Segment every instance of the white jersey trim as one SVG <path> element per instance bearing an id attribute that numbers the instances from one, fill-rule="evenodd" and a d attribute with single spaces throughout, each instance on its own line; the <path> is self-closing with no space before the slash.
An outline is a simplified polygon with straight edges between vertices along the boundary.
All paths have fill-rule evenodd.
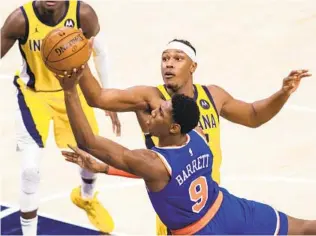
<path id="1" fill-rule="evenodd" d="M 171 177 L 172 175 L 172 169 L 168 162 L 164 156 L 158 152 L 153 150 L 150 150 L 156 153 L 166 168 L 170 175 Z"/>

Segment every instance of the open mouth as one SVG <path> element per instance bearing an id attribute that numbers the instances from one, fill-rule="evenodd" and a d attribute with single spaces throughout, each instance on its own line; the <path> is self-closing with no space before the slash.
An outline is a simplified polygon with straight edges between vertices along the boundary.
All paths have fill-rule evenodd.
<path id="1" fill-rule="evenodd" d="M 169 79 L 175 76 L 176 75 L 170 72 L 166 72 L 164 75 L 165 78 Z"/>
<path id="2" fill-rule="evenodd" d="M 46 5 L 49 6 L 55 6 L 57 2 L 55 1 L 46 1 Z"/>

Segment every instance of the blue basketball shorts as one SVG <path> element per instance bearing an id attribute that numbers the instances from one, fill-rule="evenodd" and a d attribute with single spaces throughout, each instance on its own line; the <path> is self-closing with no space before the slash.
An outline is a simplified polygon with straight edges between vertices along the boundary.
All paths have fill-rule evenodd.
<path id="1" fill-rule="evenodd" d="M 223 201 L 221 207 L 207 226 L 195 233 L 197 235 L 212 235 L 210 234 L 219 235 L 231 234 L 238 235 L 287 235 L 288 231 L 288 220 L 285 214 L 276 210 L 270 206 L 265 204 L 237 197 L 229 193 L 226 189 L 220 188 L 223 194 Z"/>

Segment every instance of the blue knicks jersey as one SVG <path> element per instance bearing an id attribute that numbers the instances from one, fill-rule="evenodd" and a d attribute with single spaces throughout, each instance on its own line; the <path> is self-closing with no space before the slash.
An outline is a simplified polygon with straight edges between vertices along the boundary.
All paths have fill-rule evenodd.
<path id="1" fill-rule="evenodd" d="M 154 147 L 150 150 L 157 152 L 169 171 L 171 176 L 170 182 L 166 185 L 164 189 L 159 192 L 148 192 L 151 202 L 156 212 L 162 221 L 171 230 L 180 229 L 197 221 L 205 215 L 210 208 L 217 197 L 219 192 L 219 188 L 216 182 L 211 179 L 211 175 L 213 160 L 213 156 L 206 141 L 197 131 L 194 130 L 188 133 L 188 141 L 186 145 L 179 147 Z"/>

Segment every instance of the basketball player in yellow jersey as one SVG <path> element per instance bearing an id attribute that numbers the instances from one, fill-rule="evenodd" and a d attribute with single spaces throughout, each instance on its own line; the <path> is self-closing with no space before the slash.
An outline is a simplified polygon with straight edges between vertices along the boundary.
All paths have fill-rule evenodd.
<path id="1" fill-rule="evenodd" d="M 214 180 L 220 182 L 220 172 L 221 158 L 219 116 L 223 117 L 229 121 L 249 127 L 256 128 L 272 119 L 279 112 L 290 96 L 298 87 L 302 78 L 310 76 L 307 70 L 294 70 L 287 77 L 283 79 L 283 85 L 278 91 L 271 96 L 265 99 L 251 103 L 247 103 L 236 99 L 223 89 L 217 86 L 213 85 L 204 86 L 193 83 L 193 75 L 197 67 L 196 58 L 196 51 L 189 41 L 175 39 L 168 43 L 162 53 L 161 68 L 164 85 L 156 87 L 144 86 L 136 86 L 125 90 L 111 89 L 102 89 L 94 78 L 88 66 L 85 66 L 83 73 L 73 73 L 71 78 L 64 80 L 60 80 L 60 83 L 76 83 L 78 79 L 83 93 L 89 104 L 89 105 L 106 110 L 123 112 L 128 111 L 132 111 L 136 112 L 139 124 L 146 137 L 146 146 L 149 148 L 156 144 L 155 138 L 149 134 L 146 122 L 151 111 L 157 109 L 161 104 L 163 100 L 169 99 L 174 94 L 183 94 L 195 98 L 201 112 L 199 124 L 206 134 L 209 144 L 214 155 L 213 174 Z M 135 177 L 109 166 L 106 173 L 110 175 L 116 175 L 128 177 Z M 170 233 L 157 217 L 157 235 L 163 235 Z M 154 116 L 163 116 L 163 113 L 157 114 L 155 112 Z"/>
<path id="2" fill-rule="evenodd" d="M 40 173 L 39 169 L 40 155 L 40 148 L 44 148 L 48 133 L 50 120 L 54 120 L 54 128 L 55 140 L 58 147 L 63 148 L 69 143 L 75 143 L 66 112 L 62 89 L 52 73 L 48 71 L 42 61 L 40 51 L 42 40 L 51 30 L 64 26 L 69 27 L 82 28 L 83 32 L 87 38 L 95 36 L 94 53 L 94 60 L 101 82 L 105 87 L 107 78 L 105 50 L 100 41 L 100 28 L 97 15 L 89 4 L 77 1 L 34 1 L 25 4 L 10 14 L 1 29 L 1 59 L 8 52 L 17 40 L 22 58 L 22 68 L 15 76 L 14 83 L 18 91 L 17 97 L 19 109 L 17 117 L 17 149 L 21 154 L 22 160 L 20 202 L 22 231 L 24 235 L 36 235 L 37 229 L 37 210 L 39 206 L 39 191 Z M 82 185 L 74 189 L 71 194 L 71 200 L 79 207 L 85 210 L 91 223 L 102 232 L 112 232 L 114 225 L 113 220 L 107 211 L 99 202 L 94 191 L 96 175 L 88 170 L 81 169 Z M 88 106 L 83 96 L 80 97 L 87 117 L 96 134 L 98 131 L 97 123 L 92 108 Z M 113 123 L 119 135 L 120 126 L 116 113 L 110 113 Z"/>

